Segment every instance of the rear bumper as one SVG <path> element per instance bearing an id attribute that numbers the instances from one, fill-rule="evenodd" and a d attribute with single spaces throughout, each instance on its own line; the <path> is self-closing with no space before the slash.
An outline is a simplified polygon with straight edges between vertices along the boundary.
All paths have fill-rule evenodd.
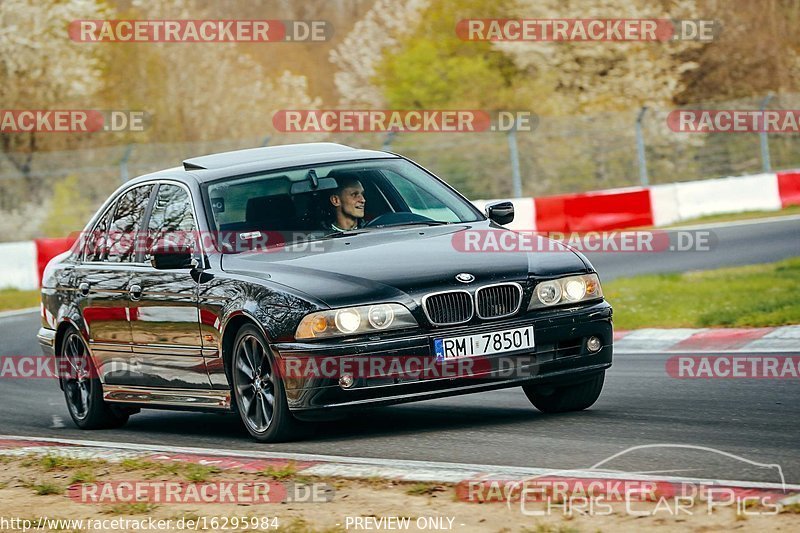
<path id="1" fill-rule="evenodd" d="M 364 406 L 385 405 L 471 393 L 535 383 L 543 385 L 576 382 L 589 378 L 611 366 L 613 337 L 611 307 L 604 301 L 583 308 L 539 311 L 509 319 L 476 326 L 462 326 L 386 339 L 373 339 L 369 341 L 316 343 L 290 343 L 273 345 L 281 369 L 321 369 L 325 360 L 338 362 L 327 367 L 334 372 L 292 372 L 284 374 L 288 404 L 295 416 L 304 419 L 325 418 L 335 411 L 354 409 Z M 445 368 L 436 362 L 433 347 L 434 338 L 476 334 L 519 327 L 534 325 L 535 350 L 457 360 Z M 354 382 L 352 388 L 344 388 L 338 384 L 342 368 L 360 368 L 352 362 L 359 360 L 368 362 L 376 358 L 386 361 L 379 376 L 369 372 L 353 372 Z M 603 347 L 593 354 L 588 351 L 585 341 L 592 336 L 600 337 Z M 407 361 L 424 361 L 429 372 L 409 371 Z M 401 363 L 392 367 L 391 360 Z"/>

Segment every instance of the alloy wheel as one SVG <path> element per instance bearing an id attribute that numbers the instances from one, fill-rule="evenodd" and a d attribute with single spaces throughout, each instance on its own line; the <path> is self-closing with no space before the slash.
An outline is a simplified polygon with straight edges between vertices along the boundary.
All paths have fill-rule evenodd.
<path id="1" fill-rule="evenodd" d="M 69 407 L 75 416 L 80 419 L 86 418 L 91 407 L 91 391 L 92 383 L 88 353 L 84 344 L 77 333 L 71 333 L 64 345 L 63 357 L 66 362 L 65 368 L 64 385 L 67 395 Z"/>
<path id="2" fill-rule="evenodd" d="M 261 433 L 268 429 L 274 417 L 275 393 L 272 371 L 265 347 L 258 338 L 252 335 L 247 335 L 241 338 L 237 348 L 235 360 L 235 385 L 240 399 L 243 418 L 253 431 Z"/>

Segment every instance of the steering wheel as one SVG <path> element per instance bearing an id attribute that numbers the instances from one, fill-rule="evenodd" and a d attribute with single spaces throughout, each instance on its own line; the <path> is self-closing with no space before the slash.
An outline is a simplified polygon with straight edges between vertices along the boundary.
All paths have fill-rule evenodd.
<path id="1" fill-rule="evenodd" d="M 436 222 L 432 219 L 425 216 L 409 212 L 390 212 L 378 216 L 365 225 L 364 227 L 381 227 L 385 226 L 396 225 L 413 222 Z"/>

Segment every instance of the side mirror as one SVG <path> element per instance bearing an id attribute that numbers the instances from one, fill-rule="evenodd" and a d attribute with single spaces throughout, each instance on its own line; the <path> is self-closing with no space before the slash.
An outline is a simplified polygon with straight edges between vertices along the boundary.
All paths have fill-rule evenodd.
<path id="1" fill-rule="evenodd" d="M 155 269 L 160 270 L 188 269 L 194 267 L 193 253 L 191 249 L 187 248 L 160 244 L 153 247 L 150 251 L 150 263 Z"/>
<path id="2" fill-rule="evenodd" d="M 500 202 L 487 205 L 485 209 L 487 217 L 491 220 L 501 225 L 508 224 L 514 220 L 514 206 L 512 202 L 508 201 Z"/>

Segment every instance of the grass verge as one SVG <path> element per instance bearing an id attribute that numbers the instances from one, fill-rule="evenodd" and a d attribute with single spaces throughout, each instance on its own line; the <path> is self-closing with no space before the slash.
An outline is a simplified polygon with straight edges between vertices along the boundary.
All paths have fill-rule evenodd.
<path id="1" fill-rule="evenodd" d="M 212 475 L 221 472 L 219 468 L 211 466 L 202 465 L 193 463 L 173 462 L 158 462 L 135 458 L 121 461 L 120 466 L 126 471 L 130 472 L 137 471 L 141 471 L 143 476 L 148 479 L 161 476 L 182 476 L 187 482 L 200 483 L 208 481 Z"/>
<path id="2" fill-rule="evenodd" d="M 686 327 L 764 327 L 800 324 L 800 257 L 774 263 L 677 274 L 651 275 L 618 279 L 603 285 L 606 298 L 614 307 L 614 327 L 623 330 L 651 327 L 669 328 Z"/>
<path id="3" fill-rule="evenodd" d="M 293 461 L 289 461 L 284 467 L 275 467 L 269 466 L 260 472 L 260 475 L 276 480 L 283 480 L 295 477 L 297 473 L 297 469 L 295 464 Z"/>
<path id="4" fill-rule="evenodd" d="M 0 289 L 0 311 L 22 309 L 39 306 L 40 301 L 40 294 L 39 290 Z"/>
<path id="5" fill-rule="evenodd" d="M 64 492 L 64 488 L 57 484 L 49 482 L 42 482 L 42 483 L 31 485 L 35 493 L 40 496 L 55 495 L 59 495 Z"/>

